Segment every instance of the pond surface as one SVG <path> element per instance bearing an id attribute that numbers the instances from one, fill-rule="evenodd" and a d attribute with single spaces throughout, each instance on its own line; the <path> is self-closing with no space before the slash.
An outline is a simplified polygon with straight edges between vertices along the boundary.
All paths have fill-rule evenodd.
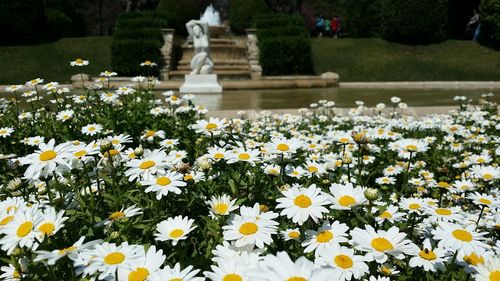
<path id="1" fill-rule="evenodd" d="M 382 102 L 388 105 L 392 96 L 397 96 L 410 106 L 448 106 L 457 105 L 457 102 L 453 101 L 453 97 L 458 95 L 467 97 L 476 103 L 478 98 L 481 98 L 481 94 L 492 92 L 496 95 L 490 99 L 498 103 L 500 100 L 500 90 L 463 90 L 459 89 L 449 90 L 422 90 L 406 89 L 402 90 L 386 89 L 358 89 L 336 88 L 318 88 L 314 89 L 294 89 L 272 90 L 254 90 L 226 91 L 222 94 L 197 94 L 194 100 L 196 104 L 204 105 L 211 110 L 223 110 L 274 109 L 282 109 L 308 107 L 310 104 L 322 99 L 331 101 L 335 101 L 337 107 L 356 107 L 355 101 L 359 100 L 364 101 L 366 106 L 375 106 L 377 103 Z"/>

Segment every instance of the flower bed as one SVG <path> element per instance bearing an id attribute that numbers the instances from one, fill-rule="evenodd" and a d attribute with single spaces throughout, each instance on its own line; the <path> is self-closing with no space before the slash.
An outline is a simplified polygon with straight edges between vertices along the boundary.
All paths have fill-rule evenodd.
<path id="1" fill-rule="evenodd" d="M 73 94 L 56 83 L 35 79 L 22 86 L 8 87 L 14 99 L 1 101 L 2 117 L 0 121 L 1 173 L 0 214 L 1 280 L 111 280 L 226 281 L 267 280 L 271 281 L 364 280 L 499 280 L 500 268 L 498 235 L 500 222 L 498 192 L 499 166 L 499 127 L 496 106 L 486 101 L 477 107 L 465 106 L 465 97 L 457 97 L 460 107 L 446 115 L 436 115 L 419 118 L 404 115 L 405 104 L 397 97 L 392 98 L 393 113 L 387 116 L 381 113 L 385 104 L 369 110 L 359 101 L 358 107 L 340 115 L 336 114 L 334 102 L 323 101 L 301 110 L 302 116 L 279 115 L 264 111 L 253 121 L 242 117 L 230 120 L 205 117 L 207 110 L 191 103 L 192 95 L 176 96 L 167 91 L 160 100 L 154 97 L 154 81 L 144 77 L 135 77 L 133 86 L 114 89 L 106 88 L 115 73 L 104 71 L 101 77 L 82 94 Z M 73 65 L 85 65 L 85 60 L 76 60 Z"/>

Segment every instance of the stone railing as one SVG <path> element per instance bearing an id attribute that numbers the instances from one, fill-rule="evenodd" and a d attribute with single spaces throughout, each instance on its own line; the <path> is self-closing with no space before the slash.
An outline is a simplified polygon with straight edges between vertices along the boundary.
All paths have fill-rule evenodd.
<path id="1" fill-rule="evenodd" d="M 262 75 L 262 67 L 260 66 L 259 59 L 259 53 L 260 53 L 258 45 L 258 40 L 256 32 L 258 30 L 254 29 L 248 29 L 246 30 L 247 36 L 248 58 L 249 63 L 250 67 L 250 75 L 252 80 L 257 80 L 261 79 Z"/>
<path id="2" fill-rule="evenodd" d="M 161 49 L 161 52 L 165 63 L 162 69 L 160 70 L 161 80 L 169 80 L 169 71 L 171 70 L 173 55 L 173 45 L 175 30 L 173 29 L 165 28 L 160 30 L 162 30 L 162 32 L 164 40 L 164 44 Z"/>

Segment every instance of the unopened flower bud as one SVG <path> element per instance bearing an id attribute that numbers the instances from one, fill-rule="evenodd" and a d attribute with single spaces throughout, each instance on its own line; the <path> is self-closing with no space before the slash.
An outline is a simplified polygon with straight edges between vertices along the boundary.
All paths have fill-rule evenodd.
<path id="1" fill-rule="evenodd" d="M 352 137 L 355 142 L 359 144 L 365 144 L 369 142 L 369 138 L 366 134 L 366 131 L 362 131 L 358 132 L 353 131 L 351 134 Z"/>
<path id="2" fill-rule="evenodd" d="M 21 248 L 17 247 L 12 251 L 11 255 L 14 256 L 19 256 L 22 252 Z"/>
<path id="3" fill-rule="evenodd" d="M 347 155 L 343 157 L 342 160 L 343 163 L 348 165 L 352 163 L 352 158 L 349 156 Z"/>
<path id="4" fill-rule="evenodd" d="M 118 231 L 114 231 L 110 234 L 110 238 L 112 239 L 116 239 L 119 238 L 120 235 Z"/>
<path id="5" fill-rule="evenodd" d="M 261 204 L 259 206 L 261 212 L 267 212 L 269 211 L 269 207 L 267 205 Z"/>
<path id="6" fill-rule="evenodd" d="M 111 141 L 107 140 L 102 140 L 100 143 L 100 149 L 101 153 L 105 153 L 113 148 L 113 145 Z"/>
<path id="7" fill-rule="evenodd" d="M 364 194 L 366 198 L 370 201 L 374 201 L 378 199 L 379 195 L 379 193 L 378 189 L 374 188 L 369 188 L 365 190 Z"/>
<path id="8" fill-rule="evenodd" d="M 203 158 L 199 159 L 199 165 L 202 170 L 208 170 L 210 169 L 212 164 L 211 163 L 209 159 L 207 158 Z"/>
<path id="9" fill-rule="evenodd" d="M 143 145 L 139 145 L 139 147 L 135 148 L 134 152 L 135 156 L 140 157 L 144 154 L 144 150 L 142 146 Z"/>

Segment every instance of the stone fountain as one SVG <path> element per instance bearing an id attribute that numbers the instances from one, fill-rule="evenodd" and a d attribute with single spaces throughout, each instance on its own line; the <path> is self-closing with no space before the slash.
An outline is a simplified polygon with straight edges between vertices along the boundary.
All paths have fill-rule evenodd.
<path id="1" fill-rule="evenodd" d="M 247 37 L 237 37 L 230 34 L 228 26 L 223 24 L 218 13 L 212 6 L 208 6 L 204 13 L 200 17 L 200 21 L 207 22 L 210 36 L 209 38 L 210 52 L 210 56 L 213 63 L 213 73 L 218 75 L 218 80 L 249 80 L 254 77 L 249 60 L 249 49 Z M 191 62 L 196 53 L 196 48 L 192 40 L 188 40 L 177 46 L 179 51 L 175 65 L 175 69 L 171 69 L 168 73 L 169 80 L 180 80 L 184 79 L 185 75 L 191 73 Z"/>

